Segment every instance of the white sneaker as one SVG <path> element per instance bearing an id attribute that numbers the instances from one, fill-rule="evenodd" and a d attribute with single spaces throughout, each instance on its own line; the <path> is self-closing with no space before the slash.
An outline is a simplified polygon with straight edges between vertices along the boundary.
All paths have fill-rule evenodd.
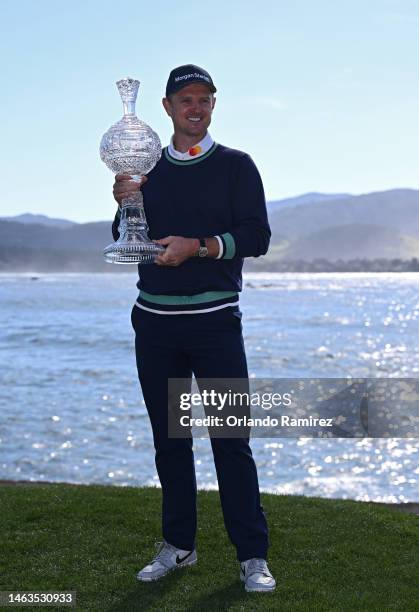
<path id="1" fill-rule="evenodd" d="M 245 582 L 245 590 L 248 592 L 267 592 L 275 590 L 276 586 L 276 582 L 268 568 L 266 560 L 259 558 L 253 558 L 240 563 L 241 568 L 240 575 L 241 581 Z"/>
<path id="2" fill-rule="evenodd" d="M 149 565 L 145 566 L 137 575 L 137 579 L 141 581 L 153 581 L 158 580 L 173 570 L 183 567 L 195 564 L 197 560 L 196 550 L 188 551 L 177 548 L 164 541 L 157 543 L 158 550 L 156 555 Z"/>

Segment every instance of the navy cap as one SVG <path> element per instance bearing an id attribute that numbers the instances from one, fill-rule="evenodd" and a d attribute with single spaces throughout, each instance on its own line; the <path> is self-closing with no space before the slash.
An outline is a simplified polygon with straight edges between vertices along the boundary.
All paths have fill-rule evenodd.
<path id="1" fill-rule="evenodd" d="M 192 83 L 201 83 L 207 85 L 212 93 L 217 92 L 211 77 L 207 71 L 195 65 L 189 64 L 172 69 L 167 82 L 166 91 L 166 97 L 180 90 L 184 87 Z"/>

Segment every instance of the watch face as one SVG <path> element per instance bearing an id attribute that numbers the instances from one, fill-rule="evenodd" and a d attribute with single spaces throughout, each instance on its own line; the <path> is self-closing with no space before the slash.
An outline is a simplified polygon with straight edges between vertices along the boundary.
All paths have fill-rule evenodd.
<path id="1" fill-rule="evenodd" d="M 206 247 L 200 247 L 199 252 L 199 257 L 206 257 L 208 254 L 208 248 Z"/>

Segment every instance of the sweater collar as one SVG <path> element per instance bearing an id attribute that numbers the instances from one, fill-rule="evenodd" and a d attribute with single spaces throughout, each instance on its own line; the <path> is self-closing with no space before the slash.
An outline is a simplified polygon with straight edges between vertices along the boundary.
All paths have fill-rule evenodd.
<path id="1" fill-rule="evenodd" d="M 186 152 L 182 153 L 178 151 L 174 148 L 173 139 L 173 135 L 168 146 L 168 151 L 171 157 L 181 161 L 187 161 L 191 160 L 196 159 L 207 153 L 214 143 L 213 139 L 208 132 L 207 132 L 203 139 L 196 144 L 192 147 Z"/>

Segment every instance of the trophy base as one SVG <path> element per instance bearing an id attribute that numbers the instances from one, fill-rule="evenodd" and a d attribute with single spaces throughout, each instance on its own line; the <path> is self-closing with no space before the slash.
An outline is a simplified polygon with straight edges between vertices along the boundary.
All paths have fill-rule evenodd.
<path id="1" fill-rule="evenodd" d="M 149 243 L 126 243 L 128 244 L 114 243 L 104 249 L 104 255 L 106 263 L 121 264 L 150 264 L 154 263 L 155 257 L 165 251 L 166 249 L 162 246 L 151 242 Z"/>

